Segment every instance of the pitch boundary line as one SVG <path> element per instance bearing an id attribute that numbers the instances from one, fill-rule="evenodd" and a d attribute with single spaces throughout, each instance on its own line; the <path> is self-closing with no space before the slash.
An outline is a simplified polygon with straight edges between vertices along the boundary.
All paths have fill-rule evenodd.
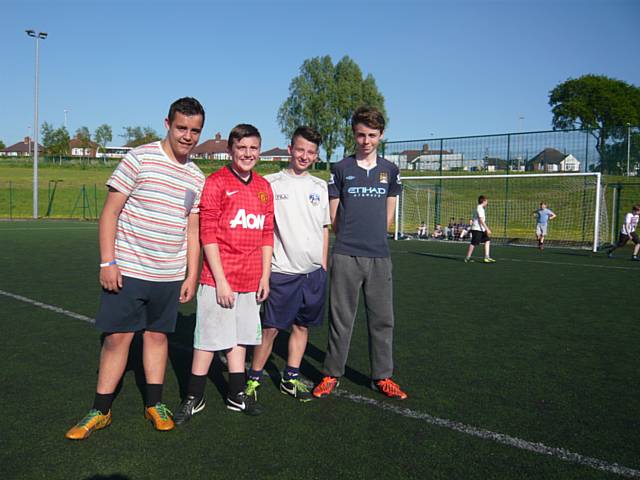
<path id="1" fill-rule="evenodd" d="M 423 421 L 431 425 L 448 429 L 457 432 L 511 447 L 547 456 L 551 456 L 564 461 L 623 476 L 629 478 L 640 478 L 640 470 L 633 469 L 622 465 L 583 455 L 561 448 L 548 446 L 542 443 L 532 442 L 508 435 L 476 427 L 452 420 L 436 417 L 426 413 L 405 408 L 396 405 L 349 392 L 343 389 L 336 389 L 335 395 L 353 402 L 375 407 L 408 418 Z M 90 317 L 6 291 L 0 289 L 0 294 L 25 303 L 88 323 L 94 324 L 95 320 Z M 181 344 L 173 344 L 183 350 L 190 351 L 191 348 Z"/>

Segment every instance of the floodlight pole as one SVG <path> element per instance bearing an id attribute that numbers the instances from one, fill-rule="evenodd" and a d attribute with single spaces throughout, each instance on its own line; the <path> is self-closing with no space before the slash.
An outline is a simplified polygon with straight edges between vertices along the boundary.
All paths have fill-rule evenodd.
<path id="1" fill-rule="evenodd" d="M 35 38 L 35 77 L 34 100 L 34 149 L 33 172 L 33 218 L 38 219 L 38 168 L 39 146 L 38 110 L 39 90 L 39 39 L 43 40 L 49 35 L 45 32 L 38 32 L 30 29 L 25 31 L 29 37 Z"/>

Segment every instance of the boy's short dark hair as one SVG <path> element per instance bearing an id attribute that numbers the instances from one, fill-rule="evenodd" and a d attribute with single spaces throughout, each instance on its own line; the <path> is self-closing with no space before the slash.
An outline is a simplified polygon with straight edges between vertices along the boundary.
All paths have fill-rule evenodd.
<path id="1" fill-rule="evenodd" d="M 256 137 L 261 140 L 261 136 L 258 130 L 255 126 L 248 124 L 238 124 L 230 131 L 228 139 L 228 148 L 231 149 L 234 142 L 242 140 L 243 138 L 252 137 Z"/>
<path id="2" fill-rule="evenodd" d="M 353 114 L 351 120 L 352 129 L 354 129 L 357 124 L 363 124 L 370 128 L 379 130 L 382 133 L 385 127 L 385 119 L 382 113 L 377 108 L 366 106 L 358 107 Z"/>
<path id="3" fill-rule="evenodd" d="M 486 199 L 487 201 L 487 197 L 483 195 L 480 195 L 478 198 L 478 204 L 479 204 L 483 203 Z"/>
<path id="4" fill-rule="evenodd" d="M 321 136 L 316 130 L 311 127 L 307 126 L 299 126 L 294 132 L 291 138 L 291 146 L 293 146 L 296 138 L 299 136 L 310 142 L 314 143 L 319 148 L 322 140 Z"/>
<path id="5" fill-rule="evenodd" d="M 204 126 L 205 120 L 205 113 L 204 109 L 198 100 L 192 97 L 184 97 L 177 100 L 171 104 L 168 115 L 169 124 L 172 124 L 176 113 L 180 113 L 186 116 L 191 116 L 202 115 L 202 126 Z"/>
<path id="6" fill-rule="evenodd" d="M 635 204 L 637 205 L 633 205 L 632 210 L 633 211 L 640 211 L 640 204 Z"/>

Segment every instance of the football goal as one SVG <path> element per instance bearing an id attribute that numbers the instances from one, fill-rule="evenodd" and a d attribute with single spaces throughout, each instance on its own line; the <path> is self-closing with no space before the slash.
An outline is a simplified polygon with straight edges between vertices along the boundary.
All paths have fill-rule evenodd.
<path id="1" fill-rule="evenodd" d="M 480 195 L 487 196 L 486 221 L 492 232 L 492 241 L 496 243 L 528 246 L 537 245 L 535 236 L 536 218 L 534 213 L 543 201 L 558 217 L 549 222 L 545 245 L 551 247 L 587 248 L 595 251 L 604 244 L 607 231 L 607 213 L 604 203 L 604 189 L 601 185 L 600 173 L 548 173 L 540 174 L 478 175 L 426 176 L 402 177 L 404 188 L 396 207 L 395 239 L 428 239 L 448 241 L 468 240 L 470 220 Z"/>

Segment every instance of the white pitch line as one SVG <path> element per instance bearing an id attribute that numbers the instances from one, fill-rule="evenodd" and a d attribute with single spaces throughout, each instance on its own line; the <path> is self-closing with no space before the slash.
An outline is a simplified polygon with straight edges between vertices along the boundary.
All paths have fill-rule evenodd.
<path id="1" fill-rule="evenodd" d="M 630 478 L 640 478 L 640 471 L 622 465 L 583 455 L 560 448 L 547 446 L 541 443 L 532 442 L 515 437 L 475 427 L 456 421 L 441 418 L 360 395 L 351 393 L 343 389 L 336 389 L 335 395 L 353 402 L 368 405 L 406 417 L 427 422 L 432 425 L 449 429 L 461 433 L 508 446 L 548 456 L 556 457 L 561 460 L 581 465 Z M 0 294 L 35 306 L 93 324 L 95 320 L 89 317 L 58 307 L 40 302 L 23 296 L 0 290 Z M 183 350 L 192 350 L 180 344 L 174 344 Z"/>
<path id="2" fill-rule="evenodd" d="M 26 227 L 4 228 L 0 227 L 0 232 L 7 231 L 22 231 L 26 230 L 31 231 L 40 231 L 63 230 L 93 230 L 97 229 L 97 225 L 95 226 L 91 226 L 69 227 L 44 227 L 30 228 Z"/>
<path id="3" fill-rule="evenodd" d="M 0 294 L 44 309 L 53 311 L 67 316 L 73 318 L 87 322 L 93 324 L 95 323 L 95 319 L 58 307 L 40 302 L 26 297 L 2 290 L 0 290 Z"/>
<path id="4" fill-rule="evenodd" d="M 334 394 L 354 402 L 364 404 L 382 409 L 405 417 L 424 421 L 432 425 L 442 427 L 465 434 L 520 449 L 544 455 L 556 457 L 561 460 L 586 466 L 599 470 L 620 475 L 629 478 L 640 478 L 640 471 L 616 463 L 612 463 L 595 458 L 586 456 L 560 448 L 547 446 L 541 443 L 535 443 L 507 435 L 475 427 L 451 420 L 435 417 L 429 414 L 412 410 L 338 389 Z"/>

